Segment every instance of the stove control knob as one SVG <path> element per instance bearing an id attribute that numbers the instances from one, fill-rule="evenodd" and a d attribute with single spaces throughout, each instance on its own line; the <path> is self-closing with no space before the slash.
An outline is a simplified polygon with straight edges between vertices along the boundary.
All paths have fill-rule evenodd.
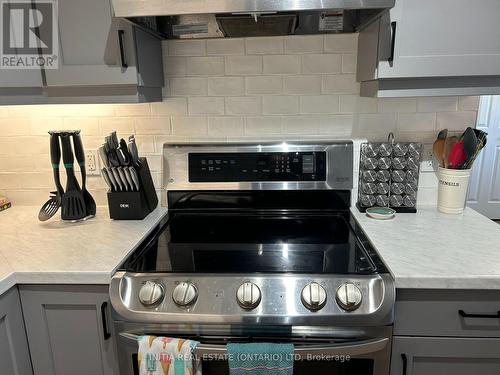
<path id="1" fill-rule="evenodd" d="M 172 297 L 174 302 L 179 306 L 185 307 L 190 305 L 194 303 L 197 299 L 198 295 L 198 291 L 196 287 L 193 283 L 189 282 L 181 282 L 174 289 Z"/>
<path id="2" fill-rule="evenodd" d="M 148 280 L 142 286 L 139 291 L 139 299 L 142 304 L 146 306 L 154 306 L 158 304 L 163 300 L 164 294 L 164 287 L 159 282 Z"/>
<path id="3" fill-rule="evenodd" d="M 301 299 L 304 306 L 308 309 L 312 311 L 316 311 L 321 309 L 325 306 L 327 298 L 327 294 L 325 289 L 319 284 L 315 282 L 311 282 L 303 288 L 301 295 Z"/>
<path id="4" fill-rule="evenodd" d="M 355 284 L 351 283 L 345 283 L 338 288 L 336 292 L 336 299 L 337 303 L 343 310 L 350 311 L 356 310 L 360 306 L 362 299 L 362 294 L 360 289 Z"/>
<path id="5" fill-rule="evenodd" d="M 238 288 L 236 296 L 238 304 L 243 308 L 249 310 L 256 308 L 259 304 L 261 300 L 261 292 L 259 287 L 255 284 L 251 282 L 245 282 Z"/>

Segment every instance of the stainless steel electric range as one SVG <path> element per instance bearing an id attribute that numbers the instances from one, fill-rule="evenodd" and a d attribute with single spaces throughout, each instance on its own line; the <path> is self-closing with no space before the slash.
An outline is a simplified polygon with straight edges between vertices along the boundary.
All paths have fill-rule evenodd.
<path id="1" fill-rule="evenodd" d="M 200 341 L 194 352 L 201 360 L 203 374 L 229 374 L 224 355 L 227 342 L 290 342 L 295 344 L 294 374 L 334 375 L 339 374 L 374 375 L 388 374 L 389 368 L 395 290 L 394 283 L 385 266 L 349 212 L 353 176 L 353 147 L 351 142 L 313 144 L 299 143 L 261 144 L 165 145 L 163 169 L 168 216 L 127 260 L 112 279 L 110 291 L 122 375 L 137 374 L 137 337 L 146 334 L 191 338 Z"/>

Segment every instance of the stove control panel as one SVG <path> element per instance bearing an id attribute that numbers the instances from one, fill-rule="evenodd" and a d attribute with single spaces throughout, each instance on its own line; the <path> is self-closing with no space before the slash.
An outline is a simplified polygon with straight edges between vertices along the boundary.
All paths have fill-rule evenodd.
<path id="1" fill-rule="evenodd" d="M 322 325 L 333 323 L 344 325 L 373 325 L 375 319 L 379 325 L 393 324 L 395 291 L 394 282 L 389 274 L 336 276 L 328 275 L 261 275 L 168 274 L 156 273 L 153 279 L 149 274 L 119 272 L 113 277 L 110 287 L 110 293 L 114 311 L 122 319 L 134 321 L 138 319 L 150 319 L 153 323 L 214 324 L 249 324 Z M 173 296 L 166 299 L 162 296 Z"/>
<path id="2" fill-rule="evenodd" d="M 265 181 L 326 181 L 326 152 L 322 151 L 314 152 L 306 152 L 298 151 L 296 152 L 254 152 L 232 153 L 200 153 L 194 152 L 188 154 L 189 174 L 189 182 L 232 182 Z"/>

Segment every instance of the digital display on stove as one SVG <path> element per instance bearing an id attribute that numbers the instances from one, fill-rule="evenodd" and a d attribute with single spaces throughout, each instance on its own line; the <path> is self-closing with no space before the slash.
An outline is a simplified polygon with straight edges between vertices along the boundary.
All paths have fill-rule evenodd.
<path id="1" fill-rule="evenodd" d="M 326 152 L 261 152 L 257 153 L 189 153 L 189 182 L 229 182 L 272 181 L 326 181 Z"/>

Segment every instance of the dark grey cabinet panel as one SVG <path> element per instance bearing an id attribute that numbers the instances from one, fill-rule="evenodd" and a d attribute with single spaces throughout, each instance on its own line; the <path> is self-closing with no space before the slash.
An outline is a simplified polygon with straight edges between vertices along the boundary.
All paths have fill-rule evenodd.
<path id="1" fill-rule="evenodd" d="M 34 375 L 108 375 L 117 374 L 116 348 L 111 330 L 111 320 L 109 316 L 108 286 L 96 285 L 66 285 L 60 286 L 24 285 L 19 287 L 33 366 Z"/>
<path id="2" fill-rule="evenodd" d="M 498 375 L 500 371 L 500 339 L 488 338 L 439 338 L 417 337 L 394 337 L 391 364 L 391 375 L 445 375 L 449 374 L 458 375 Z"/>
<path id="3" fill-rule="evenodd" d="M 409 336 L 448 336 L 471 337 L 500 337 L 500 318 L 497 314 L 500 310 L 500 291 L 490 290 L 398 290 L 395 312 L 394 335 Z M 486 315 L 485 317 L 469 316 L 461 316 L 459 312 L 461 310 L 466 314 L 477 314 Z"/>
<path id="4" fill-rule="evenodd" d="M 0 296 L 0 371 L 3 374 L 16 375 L 33 375 L 26 334 L 18 291 L 17 287 L 14 287 Z"/>

